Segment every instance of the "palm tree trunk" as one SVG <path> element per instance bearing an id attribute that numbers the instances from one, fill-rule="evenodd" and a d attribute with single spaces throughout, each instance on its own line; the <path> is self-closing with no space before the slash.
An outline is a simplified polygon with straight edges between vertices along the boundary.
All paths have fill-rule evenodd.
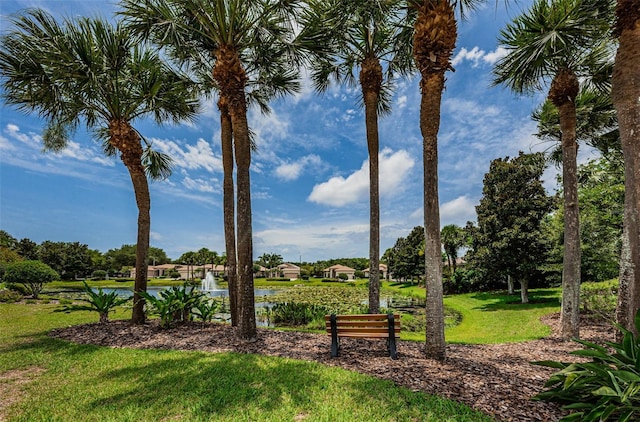
<path id="1" fill-rule="evenodd" d="M 580 295 L 581 264 L 578 192 L 577 167 L 577 152 L 578 146 L 575 139 L 576 119 L 575 103 L 568 102 L 560 108 L 560 117 L 562 137 L 563 185 L 565 210 L 564 215 L 564 246 L 562 286 L 562 308 L 561 315 L 562 339 L 567 340 L 579 337 L 580 311 L 579 307 Z"/>
<path id="2" fill-rule="evenodd" d="M 364 98 L 366 133 L 369 158 L 370 200 L 370 219 L 369 282 L 369 313 L 376 314 L 380 312 L 380 283 L 379 272 L 380 228 L 379 203 L 379 141 L 377 108 L 382 79 L 382 68 L 378 60 L 374 57 L 368 57 L 363 62 L 360 77 L 360 81 Z"/>
<path id="3" fill-rule="evenodd" d="M 220 96 L 226 99 L 231 121 L 235 150 L 237 198 L 237 262 L 239 317 L 238 321 L 239 329 L 238 333 L 240 340 L 255 341 L 257 333 L 255 314 L 253 274 L 252 221 L 250 182 L 250 171 L 251 153 L 245 93 L 245 85 L 248 79 L 237 52 L 234 47 L 227 45 L 220 45 L 216 52 L 216 64 L 213 70 L 213 76 L 220 86 Z"/>
<path id="4" fill-rule="evenodd" d="M 141 324 L 145 322 L 145 314 L 144 310 L 145 302 L 139 292 L 147 292 L 147 267 L 150 233 L 150 196 L 148 182 L 141 159 L 143 152 L 139 136 L 127 122 L 114 121 L 109 124 L 110 143 L 121 152 L 121 159 L 128 170 L 132 181 L 138 210 L 137 238 L 136 249 L 136 275 L 134 283 L 134 301 L 132 313 L 132 324 Z"/>
<path id="5" fill-rule="evenodd" d="M 237 170 L 237 237 L 238 265 L 238 280 L 241 304 L 240 308 L 239 329 L 240 338 L 249 341 L 255 341 L 257 333 L 255 314 L 253 271 L 252 224 L 251 194 L 250 189 L 250 147 L 248 127 L 245 107 L 244 112 L 231 111 L 232 125 L 234 129 L 235 151 Z"/>
<path id="6" fill-rule="evenodd" d="M 221 143 L 223 170 L 223 203 L 224 225 L 225 246 L 229 270 L 227 276 L 231 318 L 232 326 L 237 326 L 239 314 L 236 254 L 235 221 L 235 198 L 233 176 L 233 168 L 234 164 L 233 151 L 233 135 L 231 119 L 226 102 L 222 97 L 218 103 L 221 115 Z"/>
<path id="7" fill-rule="evenodd" d="M 444 72 L 424 75 L 421 84 L 421 95 L 420 126 L 423 139 L 424 185 L 425 262 L 426 284 L 426 356 L 439 360 L 444 360 L 446 348 L 444 334 L 444 316 L 440 227 L 438 184 L 438 159 L 437 138 L 440 122 L 440 109 L 442 92 L 444 88 Z"/>
<path id="8" fill-rule="evenodd" d="M 561 69 L 553 79 L 549 93 L 549 99 L 559 110 L 562 150 L 564 202 L 565 209 L 564 220 L 564 244 L 562 290 L 561 335 L 564 340 L 570 340 L 579 337 L 579 328 L 580 316 L 579 312 L 580 290 L 580 238 L 578 192 L 577 169 L 576 114 L 575 99 L 579 92 L 579 84 L 576 74 L 570 69 Z"/>
<path id="9" fill-rule="evenodd" d="M 637 136 L 640 131 L 640 75 L 638 71 L 640 67 L 640 9 L 638 0 L 618 0 L 616 12 L 617 16 L 617 31 L 619 35 L 619 45 L 616 56 L 613 74 L 612 99 L 617 112 L 625 167 L 625 207 L 623 219 L 623 243 L 620 266 L 620 286 L 618 304 L 616 315 L 619 324 L 629 330 L 636 332 L 634 322 L 636 313 L 640 307 L 640 143 Z"/>

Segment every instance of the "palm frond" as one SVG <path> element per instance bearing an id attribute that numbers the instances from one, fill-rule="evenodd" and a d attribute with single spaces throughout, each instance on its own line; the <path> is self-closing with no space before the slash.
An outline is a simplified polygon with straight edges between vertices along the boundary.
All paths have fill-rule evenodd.
<path id="1" fill-rule="evenodd" d="M 151 145 L 147 145 L 143 150 L 142 161 L 147 177 L 153 180 L 163 180 L 167 178 L 171 175 L 172 171 L 171 166 L 172 168 L 173 159 L 167 154 L 154 150 Z"/>

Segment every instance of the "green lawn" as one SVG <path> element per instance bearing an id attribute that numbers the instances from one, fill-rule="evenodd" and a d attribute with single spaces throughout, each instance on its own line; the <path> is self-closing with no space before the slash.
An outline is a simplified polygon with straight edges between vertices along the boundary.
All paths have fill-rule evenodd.
<path id="1" fill-rule="evenodd" d="M 219 421 L 294 421 L 397 421 L 401 420 L 440 421 L 487 421 L 491 419 L 455 402 L 396 387 L 390 382 L 360 374 L 309 362 L 245 354 L 116 349 L 75 344 L 49 338 L 46 333 L 55 327 L 97 321 L 97 315 L 81 312 L 69 314 L 53 313 L 56 305 L 38 304 L 0 304 L 0 391 L 3 401 L 10 397 L 16 399 L 9 407 L 1 410 L 8 421 L 56 421 L 79 420 L 112 421 L 155 421 L 159 420 L 192 421 L 214 420 Z M 117 317 L 129 317 L 123 312 Z"/>
<path id="2" fill-rule="evenodd" d="M 533 289 L 529 292 L 530 304 L 521 304 L 519 294 L 512 296 L 499 293 L 474 293 L 444 296 L 444 305 L 462 314 L 462 319 L 459 325 L 445 329 L 445 340 L 450 343 L 464 343 L 475 344 L 519 342 L 542 338 L 550 334 L 550 328 L 540 322 L 540 317 L 560 310 L 560 302 L 561 290 L 556 287 L 546 289 Z M 409 284 L 397 283 L 384 284 L 384 288 L 411 296 L 425 298 L 424 288 Z M 424 335 L 407 335 L 403 335 L 403 339 L 424 341 Z"/>

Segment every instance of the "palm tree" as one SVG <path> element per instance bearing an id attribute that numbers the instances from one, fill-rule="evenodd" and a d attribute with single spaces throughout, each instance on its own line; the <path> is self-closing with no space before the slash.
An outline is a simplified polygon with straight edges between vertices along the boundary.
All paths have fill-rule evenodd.
<path id="1" fill-rule="evenodd" d="M 303 20 L 304 35 L 328 47 L 314 50 L 316 59 L 311 62 L 313 80 L 317 90 L 323 91 L 329 86 L 329 79 L 333 76 L 337 81 L 351 85 L 356 85 L 356 69 L 360 69 L 358 77 L 365 113 L 366 136 L 369 157 L 370 201 L 369 293 L 369 313 L 380 313 L 380 287 L 379 268 L 380 246 L 379 183 L 379 148 L 378 115 L 388 113 L 390 109 L 391 80 L 394 72 L 406 74 L 412 69 L 409 44 L 399 42 L 404 34 L 400 25 L 401 1 L 373 0 L 320 0 L 310 2 L 310 9 Z"/>
<path id="2" fill-rule="evenodd" d="M 461 12 L 466 8 L 472 8 L 483 0 L 408 0 L 409 12 L 414 17 L 413 54 L 415 64 L 421 76 L 420 86 L 421 92 L 420 127 L 423 138 L 425 256 L 426 288 L 426 357 L 443 360 L 447 351 L 444 336 L 444 313 L 443 296 L 438 185 L 438 162 L 437 139 L 440 123 L 440 112 L 442 93 L 444 89 L 445 72 L 452 70 L 451 57 L 457 37 L 457 25 L 454 10 L 459 5 Z"/>
<path id="3" fill-rule="evenodd" d="M 261 105 L 266 104 L 266 99 L 288 93 L 299 87 L 293 81 L 297 74 L 297 67 L 290 41 L 293 37 L 293 16 L 298 10 L 298 1 L 264 0 L 256 3 L 239 0 L 149 0 L 142 2 L 135 0 L 124 0 L 122 14 L 136 32 L 167 48 L 171 56 L 180 62 L 189 65 L 194 72 L 204 77 L 218 92 L 223 125 L 226 130 L 223 134 L 223 158 L 229 158 L 229 139 L 233 140 L 236 169 L 237 240 L 235 250 L 226 253 L 230 264 L 237 255 L 237 289 L 230 288 L 230 298 L 233 307 L 232 295 L 237 291 L 239 310 L 238 325 L 240 338 L 251 341 L 256 339 L 255 305 L 254 301 L 252 223 L 250 185 L 251 143 L 247 115 L 247 88 L 253 82 L 259 86 L 255 93 Z M 227 212 L 225 212 L 225 223 L 230 223 Z M 227 160 L 225 171 L 230 167 Z M 225 242 L 228 249 L 231 242 Z"/>
<path id="4" fill-rule="evenodd" d="M 563 167 L 563 187 L 565 208 L 564 221 L 564 240 L 562 316 L 562 337 L 566 340 L 579 337 L 580 250 L 579 219 L 577 185 L 576 99 L 580 91 L 579 76 L 587 76 L 591 73 L 592 63 L 605 60 L 594 60 L 594 56 L 602 59 L 606 58 L 606 29 L 610 17 L 608 0 L 537 0 L 529 11 L 518 17 L 501 32 L 499 42 L 507 47 L 509 54 L 497 63 L 494 70 L 496 84 L 504 84 L 517 93 L 531 92 L 541 89 L 542 85 L 551 79 L 548 97 L 558 110 L 560 123 Z"/>
<path id="5" fill-rule="evenodd" d="M 614 31 L 619 43 L 616 55 L 612 81 L 612 98 L 618 117 L 625 169 L 625 208 L 623 220 L 623 244 L 620 265 L 620 290 L 616 317 L 619 324 L 631 331 L 635 331 L 635 315 L 640 306 L 640 145 L 637 138 L 640 131 L 640 79 L 638 69 L 640 69 L 640 0 L 617 0 L 616 13 L 616 21 Z"/>
<path id="6" fill-rule="evenodd" d="M 27 112 L 34 111 L 48 122 L 42 138 L 46 150 L 59 150 L 65 147 L 70 134 L 83 122 L 103 143 L 105 154 L 113 155 L 119 154 L 131 177 L 138 209 L 138 225 L 136 255 L 136 271 L 132 320 L 135 324 L 145 322 L 144 301 L 138 293 L 146 291 L 150 225 L 150 197 L 147 176 L 154 179 L 167 177 L 170 173 L 170 157 L 152 150 L 150 145 L 132 125 L 135 120 L 149 115 L 159 124 L 167 120 L 177 121 L 194 119 L 198 103 L 190 92 L 187 80 L 169 69 L 157 56 L 133 41 L 132 34 L 119 23 L 114 26 L 101 19 L 87 19 L 67 20 L 61 25 L 48 13 L 35 9 L 11 21 L 16 28 L 3 36 L 0 54 L 0 69 L 3 75 L 4 97 L 7 103 Z"/>

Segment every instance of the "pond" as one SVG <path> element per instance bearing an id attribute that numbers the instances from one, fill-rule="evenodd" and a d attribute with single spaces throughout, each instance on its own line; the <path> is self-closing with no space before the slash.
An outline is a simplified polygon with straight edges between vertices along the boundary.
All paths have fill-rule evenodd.
<path id="1" fill-rule="evenodd" d="M 133 292 L 132 289 L 126 288 L 102 288 L 102 291 L 107 294 L 113 292 L 124 297 L 133 296 Z M 272 289 L 254 289 L 254 294 L 256 297 L 261 296 L 268 296 L 277 294 L 280 290 Z M 148 286 L 146 292 L 155 297 L 159 297 L 160 292 L 169 288 L 164 286 Z M 212 297 L 227 297 L 229 292 L 225 289 L 215 289 L 205 292 Z M 95 292 L 99 291 L 96 287 L 91 289 Z"/>

